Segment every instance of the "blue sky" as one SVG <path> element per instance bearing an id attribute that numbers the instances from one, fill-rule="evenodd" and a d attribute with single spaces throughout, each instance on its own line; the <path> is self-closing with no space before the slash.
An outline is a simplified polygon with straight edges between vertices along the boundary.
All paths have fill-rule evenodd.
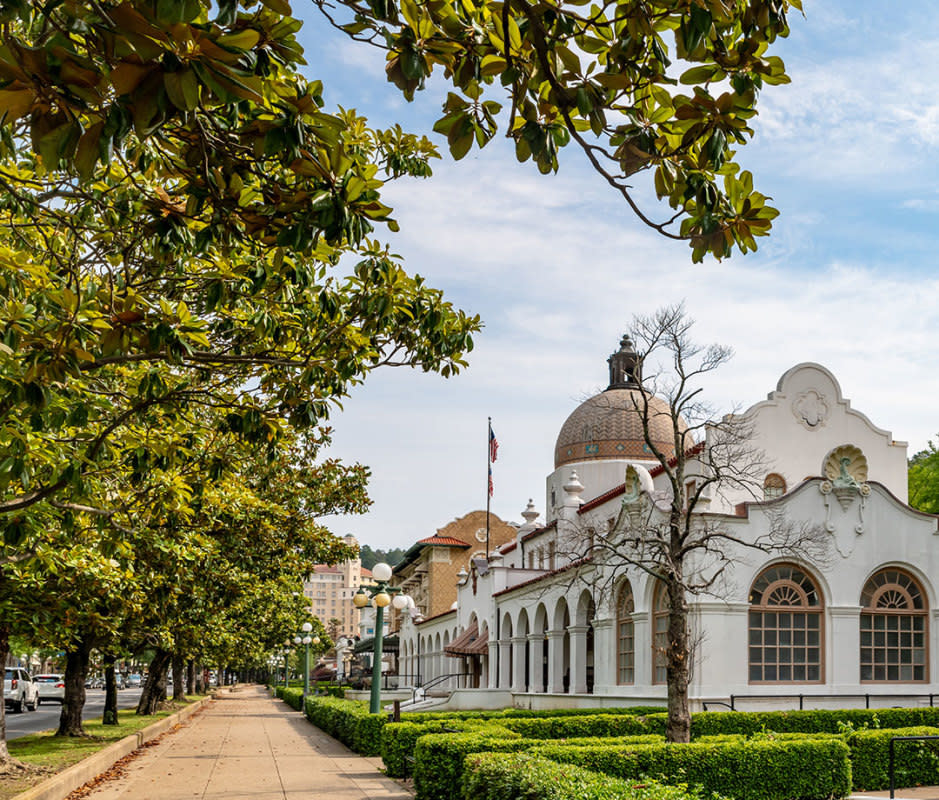
<path id="1" fill-rule="evenodd" d="M 465 374 L 449 380 L 408 370 L 391 370 L 371 376 L 334 417 L 334 455 L 371 466 L 373 507 L 367 516 L 331 520 L 333 529 L 376 547 L 407 546 L 486 502 L 486 417 L 491 416 L 502 447 L 494 471 L 493 512 L 515 522 L 530 496 L 541 511 L 557 431 L 575 405 L 606 385 L 606 361 L 632 317 L 681 300 L 697 323 L 697 339 L 733 346 L 736 357 L 707 384 L 708 399 L 723 412 L 763 399 L 786 369 L 801 361 L 818 361 L 834 371 L 852 405 L 917 451 L 939 432 L 939 306 L 935 265 L 939 244 L 939 41 L 926 0 L 887 5 L 880 0 L 806 2 L 805 17 L 792 15 L 792 34 L 773 51 L 784 58 L 793 83 L 763 92 L 755 137 L 738 158 L 782 213 L 757 253 L 693 266 L 688 248 L 647 231 L 587 167 L 581 154 L 568 147 L 558 175 L 540 176 L 531 164 L 518 164 L 503 139 L 455 164 L 437 136 L 443 156 L 432 179 L 389 185 L 384 196 L 401 225 L 401 233 L 385 237 L 410 268 L 485 322 Z M 355 108 L 375 126 L 394 124 L 429 136 L 447 87 L 434 81 L 410 104 L 384 79 L 383 54 L 342 38 L 296 0 L 310 77 L 324 80 L 326 104 Z"/>

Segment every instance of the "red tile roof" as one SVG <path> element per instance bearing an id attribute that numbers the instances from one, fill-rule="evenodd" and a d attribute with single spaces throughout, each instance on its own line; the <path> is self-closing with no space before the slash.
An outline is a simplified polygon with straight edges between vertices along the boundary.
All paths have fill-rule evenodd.
<path id="1" fill-rule="evenodd" d="M 454 537 L 434 535 L 417 541 L 419 544 L 448 546 L 466 548 L 470 548 L 472 545 L 464 541 Z"/>
<path id="2" fill-rule="evenodd" d="M 562 567 L 545 573 L 523 582 L 512 586 L 493 594 L 494 598 L 514 591 L 546 579 L 553 576 L 590 562 L 593 559 L 589 556 L 585 556 Z"/>
<path id="3" fill-rule="evenodd" d="M 522 538 L 523 542 L 545 532 L 557 528 L 557 520 L 555 519 L 545 525 L 526 534 Z"/>
<path id="4" fill-rule="evenodd" d="M 625 492 L 625 482 L 583 504 L 578 510 L 578 514 L 582 514 L 597 507 L 622 494 Z M 704 442 L 697 444 L 685 451 L 686 458 L 695 456 L 702 452 L 704 447 Z M 650 476 L 654 478 L 664 473 L 664 468 L 660 463 L 649 470 Z M 669 467 L 673 466 L 677 463 L 677 459 L 673 457 L 668 462 Z"/>

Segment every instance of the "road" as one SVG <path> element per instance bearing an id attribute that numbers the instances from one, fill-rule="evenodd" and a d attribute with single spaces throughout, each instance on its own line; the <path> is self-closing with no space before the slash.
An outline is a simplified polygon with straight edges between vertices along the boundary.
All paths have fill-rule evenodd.
<path id="1" fill-rule="evenodd" d="M 58 724 L 61 708 L 60 703 L 53 701 L 46 701 L 41 703 L 38 709 L 34 712 L 26 710 L 20 713 L 12 713 L 8 708 L 6 714 L 6 739 L 12 740 L 25 735 L 55 728 Z M 105 696 L 104 689 L 87 689 L 83 716 L 84 720 L 99 718 L 103 711 Z M 119 709 L 136 707 L 141 693 L 141 688 L 132 688 L 118 691 L 118 705 Z"/>

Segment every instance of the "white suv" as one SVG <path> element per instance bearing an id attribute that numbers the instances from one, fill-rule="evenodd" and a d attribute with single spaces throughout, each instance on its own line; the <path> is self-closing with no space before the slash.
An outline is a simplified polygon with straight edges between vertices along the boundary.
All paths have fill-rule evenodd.
<path id="1" fill-rule="evenodd" d="M 4 703 L 15 712 L 22 712 L 24 707 L 34 712 L 39 704 L 39 692 L 38 687 L 33 681 L 25 669 L 14 667 L 7 667 L 5 671 L 4 692 Z"/>

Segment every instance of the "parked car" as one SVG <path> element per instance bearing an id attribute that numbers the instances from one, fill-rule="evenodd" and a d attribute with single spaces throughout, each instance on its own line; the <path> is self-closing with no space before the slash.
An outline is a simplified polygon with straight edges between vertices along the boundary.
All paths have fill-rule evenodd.
<path id="1" fill-rule="evenodd" d="M 127 688 L 139 688 L 142 682 L 141 675 L 137 674 L 130 674 L 127 679 Z"/>
<path id="2" fill-rule="evenodd" d="M 5 671 L 4 692 L 5 705 L 9 706 L 16 713 L 22 712 L 24 707 L 34 712 L 40 703 L 38 688 L 25 669 L 16 667 L 7 667 Z"/>
<path id="3" fill-rule="evenodd" d="M 40 701 L 55 700 L 61 704 L 64 702 L 65 694 L 64 676 L 60 674 L 41 674 L 34 677 L 34 681 L 37 685 L 38 692 Z"/>

